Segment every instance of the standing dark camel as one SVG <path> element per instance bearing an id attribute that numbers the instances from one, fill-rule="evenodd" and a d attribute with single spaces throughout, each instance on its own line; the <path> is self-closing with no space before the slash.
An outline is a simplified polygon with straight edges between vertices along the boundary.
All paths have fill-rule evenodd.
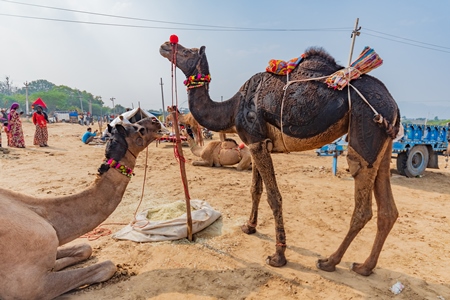
<path id="1" fill-rule="evenodd" d="M 252 209 L 248 223 L 241 227 L 246 234 L 256 233 L 258 209 L 264 183 L 267 193 L 267 200 L 274 214 L 276 239 L 276 252 L 266 260 L 269 265 L 278 267 L 286 264 L 285 252 L 286 242 L 282 211 L 282 199 L 276 180 L 274 168 L 270 153 L 311 150 L 331 142 L 345 133 L 349 132 L 348 162 L 350 171 L 355 180 L 355 206 L 348 232 L 338 249 L 327 258 L 318 260 L 317 267 L 326 271 L 334 271 L 350 244 L 359 232 L 372 217 L 372 191 L 378 207 L 377 231 L 372 251 L 364 263 L 353 263 L 352 270 L 362 275 L 370 275 L 376 265 L 384 243 L 398 216 L 398 212 L 394 201 L 390 183 L 390 166 L 392 139 L 397 133 L 400 119 L 397 105 L 383 83 L 370 75 L 363 75 L 352 83 L 362 94 L 376 111 L 384 118 L 382 122 L 374 122 L 374 112 L 352 88 L 350 92 L 350 105 L 347 88 L 341 91 L 328 88 L 323 79 L 291 83 L 284 92 L 287 80 L 286 76 L 280 76 L 265 72 L 256 74 L 249 79 L 231 99 L 221 102 L 211 101 L 208 91 L 210 76 L 205 47 L 189 49 L 177 44 L 176 63 L 187 77 L 189 108 L 194 117 L 203 126 L 217 132 L 235 127 L 242 141 L 249 146 L 253 159 L 252 184 L 251 188 L 252 200 Z M 312 48 L 307 50 L 302 61 L 290 75 L 290 81 L 315 78 L 329 75 L 343 68 L 336 64 L 335 60 L 321 48 Z M 160 54 L 173 62 L 173 45 L 167 42 L 160 47 Z"/>

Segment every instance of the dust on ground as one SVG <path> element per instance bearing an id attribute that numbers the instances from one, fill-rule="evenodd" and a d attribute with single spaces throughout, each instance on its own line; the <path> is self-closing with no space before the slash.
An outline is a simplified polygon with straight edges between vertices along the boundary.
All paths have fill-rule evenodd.
<path id="1" fill-rule="evenodd" d="M 391 165 L 393 191 L 400 216 L 385 244 L 377 266 L 371 276 L 363 277 L 349 270 L 352 262 L 363 262 L 370 253 L 376 229 L 376 207 L 374 203 L 374 216 L 353 242 L 335 272 L 329 273 L 319 270 L 315 266 L 317 259 L 326 257 L 335 251 L 347 232 L 353 208 L 353 179 L 347 171 L 345 157 L 338 158 L 338 176 L 331 175 L 332 157 L 317 157 L 314 151 L 273 155 L 278 184 L 283 197 L 283 208 L 287 241 L 287 265 L 281 268 L 274 268 L 265 264 L 266 256 L 273 254 L 275 246 L 274 221 L 264 193 L 260 206 L 257 234 L 245 235 L 239 228 L 249 217 L 251 206 L 250 188 L 251 171 L 238 172 L 233 167 L 221 168 L 194 167 L 189 163 L 196 158 L 187 148 L 183 146 L 190 198 L 203 200 L 222 213 L 222 217 L 211 226 L 196 235 L 192 243 L 186 239 L 170 242 L 139 243 L 115 240 L 109 235 L 90 241 L 81 237 L 71 243 L 88 242 L 94 249 L 93 256 L 81 266 L 111 259 L 119 268 L 112 280 L 67 293 L 57 299 L 93 300 L 104 299 L 348 299 L 392 299 L 391 286 L 399 281 L 406 287 L 395 299 L 450 299 L 450 168 L 445 168 L 444 158 L 440 156 L 440 169 L 426 171 L 422 178 L 407 178 L 397 174 L 394 158 Z M 93 182 L 104 155 L 104 145 L 90 146 L 79 141 L 87 126 L 57 123 L 49 125 L 49 149 L 32 146 L 34 127 L 30 122 L 23 121 L 27 149 L 12 149 L 9 154 L 0 154 L 2 187 L 39 196 L 58 196 L 72 194 L 84 189 Z M 134 212 L 185 198 L 178 162 L 175 158 L 173 144 L 153 144 L 139 155 L 134 177 L 129 185 L 122 202 L 102 226 L 114 233 L 133 220 Z M 239 141 L 237 135 L 231 137 Z"/>

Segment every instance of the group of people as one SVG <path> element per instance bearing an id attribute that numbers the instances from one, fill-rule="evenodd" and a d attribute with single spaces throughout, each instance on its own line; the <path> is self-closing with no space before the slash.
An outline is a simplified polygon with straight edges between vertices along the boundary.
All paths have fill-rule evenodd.
<path id="1" fill-rule="evenodd" d="M 22 126 L 21 116 L 24 112 L 19 112 L 19 104 L 15 102 L 11 106 L 8 114 L 5 109 L 1 109 L 1 117 L 0 115 L 3 130 L 6 134 L 8 147 L 25 148 L 25 141 Z M 34 108 L 35 110 L 32 115 L 32 122 L 36 127 L 33 144 L 42 147 L 48 147 L 48 129 L 47 131 L 48 116 L 44 111 L 42 106 L 36 105 Z M 0 134 L 0 149 L 2 146 L 1 132 Z"/>

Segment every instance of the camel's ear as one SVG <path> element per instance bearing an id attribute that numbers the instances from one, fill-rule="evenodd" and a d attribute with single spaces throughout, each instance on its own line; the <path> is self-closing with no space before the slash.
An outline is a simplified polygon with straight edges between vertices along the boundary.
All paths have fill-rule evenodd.
<path id="1" fill-rule="evenodd" d="M 200 53 L 198 54 L 202 56 L 205 55 L 205 51 L 206 47 L 205 46 L 201 46 L 198 53 Z"/>
<path id="2" fill-rule="evenodd" d="M 113 127 L 109 124 L 107 124 L 109 134 L 110 133 L 112 133 Z"/>
<path id="3" fill-rule="evenodd" d="M 125 128 L 122 124 L 117 124 L 116 123 L 115 128 L 117 131 L 119 133 L 124 136 L 127 136 L 127 132 Z"/>

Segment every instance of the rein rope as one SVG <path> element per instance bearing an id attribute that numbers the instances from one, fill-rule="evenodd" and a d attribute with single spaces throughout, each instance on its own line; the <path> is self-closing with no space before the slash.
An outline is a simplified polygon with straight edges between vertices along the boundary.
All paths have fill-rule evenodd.
<path id="1" fill-rule="evenodd" d="M 178 124 L 178 101 L 176 73 L 176 61 L 177 57 L 178 43 L 172 43 L 172 62 L 171 66 L 172 84 L 172 106 L 174 106 L 174 100 L 175 98 L 176 109 L 175 113 L 175 117 Z M 178 147 L 176 147 L 174 142 L 174 157 L 178 162 L 180 166 L 180 171 L 182 179 L 183 179 L 183 174 L 181 166 L 181 162 L 186 163 L 186 158 L 179 152 Z M 182 180 L 184 190 L 186 199 L 191 199 L 188 188 L 187 183 L 185 180 Z M 180 141 L 177 137 L 176 143 L 181 143 L 181 138 Z M 186 86 L 187 78 L 184 82 Z M 195 86 L 196 87 L 203 86 L 204 82 L 203 85 Z M 194 69 L 195 67 L 197 65 L 194 65 Z"/>

